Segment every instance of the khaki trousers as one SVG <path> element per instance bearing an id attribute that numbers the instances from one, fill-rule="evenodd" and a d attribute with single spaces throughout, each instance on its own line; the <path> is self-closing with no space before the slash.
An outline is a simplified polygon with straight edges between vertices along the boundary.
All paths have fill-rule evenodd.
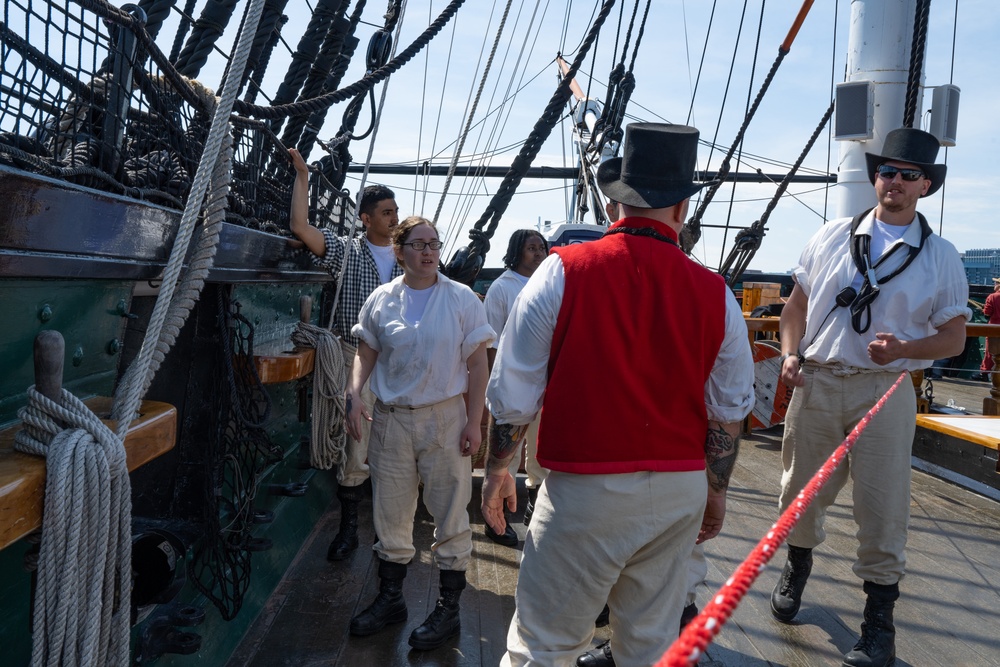
<path id="1" fill-rule="evenodd" d="M 594 633 L 594 621 L 606 602 L 609 606 L 616 664 L 620 667 L 650 666 L 656 662 L 676 637 L 687 588 L 687 567 L 704 513 L 708 485 L 704 471 L 582 475 L 552 471 L 541 487 L 525 542 L 516 593 L 516 607 L 508 635 L 508 651 L 500 665 L 573 666 L 579 654 L 588 649 Z"/>
<path id="2" fill-rule="evenodd" d="M 459 447 L 459 439 L 467 419 L 465 403 L 461 395 L 424 408 L 387 406 L 378 401 L 374 408 L 369 458 L 374 493 L 373 510 L 374 526 L 380 541 L 373 548 L 382 560 L 405 564 L 414 557 L 413 526 L 420 485 L 423 481 L 423 501 L 434 520 L 434 542 L 431 547 L 438 567 L 443 570 L 466 570 L 472 551 L 468 506 L 471 499 L 472 481 L 470 459 L 462 456 Z"/>
<path id="3" fill-rule="evenodd" d="M 838 467 L 789 535 L 788 544 L 804 548 L 813 548 L 825 540 L 824 515 L 850 476 L 853 482 L 853 510 L 859 544 L 853 570 L 860 579 L 883 585 L 896 584 L 904 573 L 910 499 L 911 451 L 915 429 L 916 403 L 913 387 L 905 380 L 869 424 L 845 461 Z M 830 369 L 805 364 L 805 386 L 795 388 L 786 417 L 782 451 L 783 473 L 779 509 L 783 511 L 865 414 L 885 393 L 898 378 L 898 373 L 864 373 L 838 377 Z"/>
<path id="4" fill-rule="evenodd" d="M 350 434 L 346 434 L 345 458 L 342 464 L 338 469 L 338 481 L 341 486 L 348 487 L 353 487 L 363 484 L 369 477 L 369 467 L 366 463 L 370 437 L 371 423 L 362 418 L 361 422 L 362 440 L 353 440 Z M 357 349 L 341 338 L 341 345 L 344 361 L 349 377 L 352 364 L 357 353 Z M 369 415 L 372 413 L 376 399 L 370 390 L 368 380 L 361 389 L 361 398 Z"/>

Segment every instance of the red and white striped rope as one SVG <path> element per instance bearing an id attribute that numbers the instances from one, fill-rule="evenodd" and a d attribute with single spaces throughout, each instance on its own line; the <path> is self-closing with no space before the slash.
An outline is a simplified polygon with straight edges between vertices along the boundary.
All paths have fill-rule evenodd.
<path id="1" fill-rule="evenodd" d="M 762 571 L 839 464 L 844 460 L 870 421 L 881 409 L 889 398 L 909 374 L 904 371 L 890 389 L 882 396 L 817 472 L 790 506 L 784 511 L 778 520 L 695 619 L 688 624 L 678 638 L 654 667 L 684 667 L 695 664 L 732 614 L 757 577 Z"/>

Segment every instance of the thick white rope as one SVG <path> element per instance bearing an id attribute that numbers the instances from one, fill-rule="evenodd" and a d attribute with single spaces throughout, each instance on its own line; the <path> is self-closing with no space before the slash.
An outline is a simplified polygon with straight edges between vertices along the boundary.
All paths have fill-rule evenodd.
<path id="1" fill-rule="evenodd" d="M 28 404 L 18 412 L 24 426 L 15 436 L 15 447 L 20 451 L 45 457 L 47 469 L 41 546 L 33 619 L 32 667 L 88 667 L 94 665 L 127 665 L 129 661 L 129 638 L 131 590 L 131 497 L 125 450 L 117 436 L 71 393 L 62 389 L 60 405 L 42 395 L 33 386 L 28 389 Z"/>
<path id="2" fill-rule="evenodd" d="M 81 667 L 128 664 L 131 591 L 131 498 L 126 458 L 123 442 L 140 402 L 169 347 L 197 299 L 213 259 L 224 209 L 221 205 L 211 210 L 188 277 L 174 297 L 211 174 L 213 182 L 212 203 L 224 202 L 228 190 L 231 143 L 228 120 L 238 91 L 234 82 L 241 79 L 265 0 L 252 0 L 230 71 L 230 82 L 218 106 L 164 276 L 143 346 L 119 386 L 113 411 L 118 420 L 118 433 L 112 433 L 82 402 L 63 389 L 62 407 L 30 388 L 28 406 L 19 413 L 24 425 L 15 443 L 19 450 L 46 457 L 46 488 L 37 593 L 33 621 L 32 667 Z"/>
<path id="3" fill-rule="evenodd" d="M 298 347 L 310 347 L 316 349 L 313 376 L 312 423 L 311 428 L 310 465 L 316 469 L 326 470 L 336 467 L 338 471 L 338 481 L 342 481 L 342 466 L 346 444 L 346 433 L 345 429 L 346 405 L 344 390 L 346 386 L 348 372 L 339 339 L 328 329 L 300 321 L 291 335 L 292 342 Z"/>
<path id="4" fill-rule="evenodd" d="M 229 119 L 239 90 L 237 84 L 242 78 L 264 5 L 264 0 L 251 0 L 227 76 L 227 84 L 215 112 L 201 159 L 161 283 L 160 294 L 154 307 L 142 346 L 136 358 L 124 376 L 116 393 L 113 417 L 118 420 L 118 436 L 124 438 L 141 400 L 165 354 L 159 347 L 160 335 L 169 316 L 175 291 L 208 187 L 210 176 L 215 174 L 223 149 L 223 142 L 229 135 Z"/>

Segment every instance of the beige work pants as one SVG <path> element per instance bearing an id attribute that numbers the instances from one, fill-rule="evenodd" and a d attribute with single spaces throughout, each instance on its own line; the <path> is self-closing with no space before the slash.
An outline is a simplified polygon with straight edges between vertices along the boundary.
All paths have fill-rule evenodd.
<path id="1" fill-rule="evenodd" d="M 342 487 L 354 487 L 362 484 L 369 478 L 369 467 L 367 462 L 371 425 L 366 419 L 361 419 L 361 425 L 362 437 L 360 441 L 352 438 L 350 434 L 346 434 L 345 458 L 342 464 L 338 469 L 338 481 Z M 344 361 L 349 377 L 350 370 L 358 350 L 341 338 L 341 345 Z M 369 387 L 367 380 L 361 389 L 361 398 L 368 414 L 372 414 L 375 402 L 375 398 Z"/>

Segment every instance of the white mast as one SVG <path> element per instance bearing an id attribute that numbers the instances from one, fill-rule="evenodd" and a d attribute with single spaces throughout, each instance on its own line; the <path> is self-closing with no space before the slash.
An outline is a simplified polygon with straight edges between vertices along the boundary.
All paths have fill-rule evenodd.
<path id="1" fill-rule="evenodd" d="M 873 133 L 868 141 L 841 141 L 838 180 L 839 192 L 837 217 L 852 216 L 876 204 L 874 192 L 868 177 L 864 153 L 881 151 L 886 133 L 903 125 L 906 92 L 915 14 L 915 0 L 852 0 L 846 76 L 846 82 L 870 81 L 873 94 Z M 920 110 L 923 90 L 922 86 L 917 104 Z M 923 70 L 921 66 L 921 86 L 923 83 Z"/>

